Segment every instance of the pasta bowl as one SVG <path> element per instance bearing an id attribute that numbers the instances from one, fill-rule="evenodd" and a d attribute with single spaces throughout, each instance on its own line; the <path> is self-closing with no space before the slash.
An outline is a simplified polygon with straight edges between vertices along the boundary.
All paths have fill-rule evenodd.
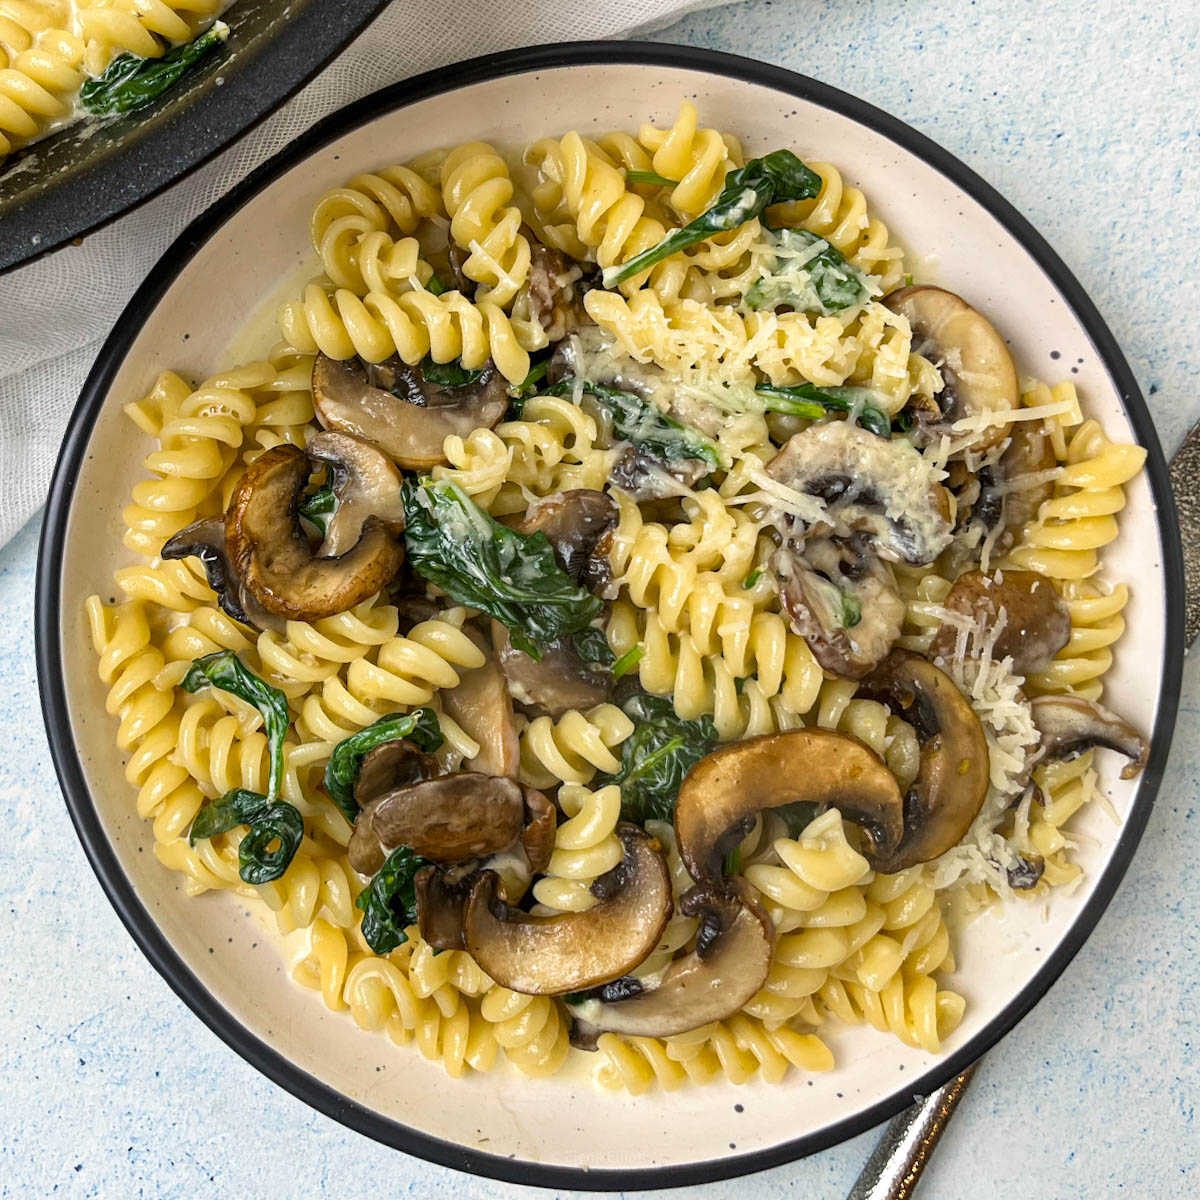
<path id="1" fill-rule="evenodd" d="M 1182 657 L 1182 563 L 1162 451 L 1131 372 L 1094 306 L 1044 240 L 986 183 L 926 138 L 861 101 L 815 81 L 747 60 L 677 47 L 615 43 L 547 47 L 480 59 L 385 90 L 323 121 L 192 225 L 146 280 L 101 354 L 71 420 L 50 499 L 40 558 L 37 609 L 39 674 L 51 747 L 71 815 L 99 879 L 134 938 L 181 998 L 237 1052 L 291 1092 L 349 1127 L 410 1153 L 478 1174 L 538 1185 L 623 1189 L 691 1184 L 755 1171 L 827 1147 L 890 1116 L 959 1072 L 997 1041 L 1042 997 L 1092 931 L 1132 858 L 1163 770 L 1175 715 Z M 1140 777 L 1121 780 L 1105 755 L 1098 759 L 1116 823 L 1099 803 L 1077 812 L 1072 828 L 1082 875 L 1069 894 L 990 909 L 958 934 L 953 985 L 966 1010 L 937 1055 L 859 1023 L 822 1030 L 838 1064 L 832 1071 L 791 1070 L 775 1085 L 752 1072 L 740 1087 L 722 1056 L 710 1085 L 629 1094 L 597 1087 L 585 1058 L 549 1078 L 525 1077 L 500 1061 L 494 1071 L 450 1079 L 439 1062 L 359 1028 L 341 1009 L 336 966 L 323 965 L 298 929 L 277 952 L 264 952 L 260 908 L 233 894 L 188 895 L 182 879 L 143 851 L 151 835 L 134 806 L 106 707 L 108 688 L 97 679 L 84 598 L 113 599 L 112 569 L 128 561 L 122 510 L 150 445 L 130 436 L 122 406 L 146 394 L 164 369 L 198 380 L 262 354 L 271 341 L 275 308 L 317 270 L 309 242 L 309 215 L 317 196 L 359 172 L 476 138 L 507 146 L 576 127 L 586 132 L 671 122 L 683 98 L 693 98 L 712 123 L 738 133 L 754 153 L 791 145 L 805 158 L 830 159 L 876 204 L 894 237 L 913 250 L 936 252 L 940 279 L 965 291 L 1007 335 L 1021 375 L 1070 379 L 1114 442 L 1137 442 L 1147 450 L 1146 471 L 1128 481 L 1119 537 L 1105 548 L 1109 575 L 1133 582 L 1123 616 L 1127 631 L 1105 678 L 1125 717 L 1147 733 L 1151 751 Z M 317 907 L 333 885 L 316 881 Z"/>

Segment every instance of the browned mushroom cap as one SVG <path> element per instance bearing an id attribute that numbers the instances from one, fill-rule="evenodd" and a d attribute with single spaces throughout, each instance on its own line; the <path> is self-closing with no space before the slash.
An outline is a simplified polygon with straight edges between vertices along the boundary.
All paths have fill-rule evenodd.
<path id="1" fill-rule="evenodd" d="M 339 361 L 320 354 L 314 364 L 312 380 L 314 410 L 323 428 L 352 434 L 372 443 L 405 469 L 426 470 L 446 462 L 442 445 L 449 435 L 468 436 L 474 429 L 494 427 L 502 418 L 509 404 L 505 380 L 490 364 L 475 383 L 452 389 L 429 383 L 414 369 L 398 362 L 388 365 L 387 376 L 402 396 L 371 383 L 365 366 L 356 360 Z M 375 367 L 376 378 L 382 373 Z"/>
<path id="2" fill-rule="evenodd" d="M 888 703 L 895 713 L 914 726 L 921 745 L 919 771 L 904 801 L 904 831 L 899 847 L 870 865 L 889 874 L 938 857 L 961 841 L 981 808 L 988 790 L 990 765 L 987 743 L 978 716 L 950 677 L 923 657 L 897 648 L 879 668 L 860 683 L 858 695 Z"/>
<path id="3" fill-rule="evenodd" d="M 488 656 L 479 668 L 458 671 L 460 682 L 456 687 L 439 692 L 444 711 L 480 746 L 479 753 L 465 764 L 471 769 L 485 774 L 516 778 L 519 761 L 519 746 L 511 694 L 497 657 L 480 634 L 468 625 L 463 629 Z"/>
<path id="4" fill-rule="evenodd" d="M 546 497 L 534 502 L 516 527 L 519 532 L 530 534 L 540 531 L 545 534 L 561 567 L 577 583 L 593 588 L 593 577 L 599 564 L 595 562 L 598 544 L 618 524 L 619 510 L 614 500 L 605 492 L 588 489 L 573 489 Z M 602 554 L 603 566 L 607 566 L 607 556 Z"/>
<path id="5" fill-rule="evenodd" d="M 539 874 L 546 870 L 555 846 L 557 822 L 557 810 L 544 794 L 537 790 L 526 786 L 523 790 L 525 826 L 521 834 L 520 841 L 532 874 Z"/>
<path id="6" fill-rule="evenodd" d="M 1045 752 L 1043 761 L 1063 760 L 1075 757 L 1093 747 L 1109 748 L 1125 756 L 1131 761 L 1122 769 L 1121 777 L 1126 780 L 1137 776 L 1144 767 L 1150 746 L 1137 729 L 1116 714 L 1098 703 L 1078 696 L 1050 695 L 1031 700 L 1032 719 L 1041 734 L 1041 744 Z"/>
<path id="7" fill-rule="evenodd" d="M 916 285 L 893 292 L 883 301 L 888 307 L 907 318 L 914 333 L 914 350 L 933 360 L 940 369 L 946 385 L 938 397 L 942 421 L 949 423 L 987 412 L 1002 414 L 1019 406 L 1017 375 L 1003 339 L 989 321 L 958 295 L 934 286 Z M 1000 443 L 1009 434 L 1010 422 L 1004 421 L 982 428 L 966 449 L 978 452 Z"/>
<path id="8" fill-rule="evenodd" d="M 611 670 L 607 664 L 590 663 L 582 657 L 573 638 L 559 639 L 547 645 L 538 661 L 512 646 L 506 629 L 493 621 L 493 641 L 496 646 L 500 665 L 513 698 L 556 717 L 573 710 L 585 710 L 605 702 L 613 683 Z"/>
<path id="9" fill-rule="evenodd" d="M 282 630 L 285 622 L 264 609 L 249 592 L 233 570 L 227 554 L 224 517 L 215 516 L 198 520 L 177 533 L 160 550 L 161 558 L 172 560 L 194 556 L 199 558 L 205 570 L 209 585 L 217 594 L 219 606 L 233 619 L 261 630 Z"/>
<path id="10" fill-rule="evenodd" d="M 677 796 L 674 821 L 680 854 L 692 877 L 701 885 L 716 886 L 723 881 L 723 859 L 745 835 L 758 812 L 800 801 L 834 807 L 863 830 L 865 853 L 872 865 L 889 857 L 900 842 L 903 830 L 903 806 L 898 784 L 882 760 L 855 738 L 822 729 L 800 729 L 727 744 L 701 759 L 686 776 Z"/>
<path id="11" fill-rule="evenodd" d="M 455 863 L 505 851 L 517 841 L 523 827 L 524 803 L 520 787 L 513 780 L 466 772 L 416 782 L 390 791 L 370 802 L 357 819 L 349 846 L 351 866 L 363 874 L 374 874 L 396 847 L 407 846 L 417 854 L 440 863 Z"/>
<path id="12" fill-rule="evenodd" d="M 363 757 L 354 789 L 354 796 L 361 809 L 365 808 L 369 803 L 387 792 L 433 778 L 439 773 L 436 761 L 406 739 L 394 739 L 377 746 Z"/>
<path id="13" fill-rule="evenodd" d="M 906 439 L 884 439 L 848 421 L 836 420 L 816 424 L 790 438 L 778 455 L 766 467 L 768 474 L 796 491 L 825 500 L 828 521 L 834 533 L 845 538 L 858 530 L 869 534 L 882 557 L 915 565 L 930 564 L 949 543 L 952 535 L 947 492 L 933 477 L 931 464 Z"/>
<path id="14" fill-rule="evenodd" d="M 315 556 L 301 527 L 296 505 L 312 471 L 307 455 L 295 445 L 283 444 L 268 450 L 248 468 L 236 486 L 225 519 L 227 553 L 234 571 L 266 611 L 287 619 L 310 621 L 341 613 L 375 594 L 395 575 L 404 558 L 396 526 L 372 516 L 364 522 L 358 542 L 338 558 Z"/>
<path id="15" fill-rule="evenodd" d="M 696 950 L 671 963 L 658 986 L 612 1002 L 590 999 L 570 1007 L 575 1023 L 571 1039 L 578 1044 L 592 1042 L 598 1034 L 608 1031 L 635 1036 L 670 1037 L 728 1017 L 742 1008 L 766 982 L 775 942 L 774 926 L 757 896 L 748 885 L 736 877 L 722 890 L 691 889 L 680 901 L 686 915 L 701 918 Z"/>
<path id="16" fill-rule="evenodd" d="M 842 678 L 855 679 L 869 672 L 886 657 L 899 636 L 906 610 L 890 566 L 873 553 L 864 534 L 857 534 L 849 539 L 810 538 L 802 550 L 787 541 L 772 557 L 771 564 L 778 580 L 780 603 L 794 631 L 804 638 L 820 665 Z"/>
<path id="17" fill-rule="evenodd" d="M 323 432 L 310 438 L 305 448 L 309 458 L 329 465 L 333 489 L 338 501 L 337 507 L 327 524 L 320 554 L 331 558 L 343 554 L 358 542 L 365 521 L 372 516 L 389 525 L 397 532 L 404 529 L 405 517 L 401 491 L 401 476 L 393 463 L 370 443 L 344 433 Z"/>
<path id="18" fill-rule="evenodd" d="M 505 904 L 497 895 L 498 876 L 485 871 L 474 886 L 464 914 L 465 945 L 480 967 L 500 985 L 525 994 L 558 995 L 593 987 L 620 977 L 640 964 L 655 949 L 672 909 L 670 876 L 659 844 L 636 826 L 620 824 L 616 832 L 624 847 L 623 862 L 591 885 L 600 902 L 586 910 L 537 917 Z"/>
<path id="19" fill-rule="evenodd" d="M 944 601 L 945 608 L 994 629 L 1000 613 L 1004 612 L 1004 623 L 994 643 L 993 654 L 998 659 L 1011 655 L 1014 672 L 1024 675 L 1044 669 L 1069 640 L 1071 627 L 1069 612 L 1053 585 L 1041 575 L 1033 572 L 1006 569 L 991 576 L 977 570 L 967 572 L 958 578 Z M 954 654 L 960 628 L 947 620 L 942 624 L 929 649 L 930 658 L 950 658 Z"/>

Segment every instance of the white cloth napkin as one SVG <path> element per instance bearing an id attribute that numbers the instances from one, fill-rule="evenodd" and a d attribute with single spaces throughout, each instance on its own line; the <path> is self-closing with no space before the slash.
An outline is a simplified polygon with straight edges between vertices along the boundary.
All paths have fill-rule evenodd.
<path id="1" fill-rule="evenodd" d="M 8 502 L 0 507 L 0 546 L 9 540 L 43 503 L 65 424 L 102 342 L 137 286 L 183 227 L 250 171 L 326 114 L 396 80 L 478 54 L 553 41 L 611 37 L 654 26 L 723 0 L 489 0 L 396 0 L 334 62 L 277 113 L 199 171 L 123 219 L 65 249 L 0 279 L 0 476 L 8 486 Z"/>

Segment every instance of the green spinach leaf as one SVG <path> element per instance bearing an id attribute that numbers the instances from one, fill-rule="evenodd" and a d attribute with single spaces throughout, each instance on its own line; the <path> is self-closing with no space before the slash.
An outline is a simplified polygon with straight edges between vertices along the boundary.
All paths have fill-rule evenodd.
<path id="1" fill-rule="evenodd" d="M 625 173 L 626 181 L 631 184 L 640 185 L 646 184 L 650 185 L 676 187 L 679 181 L 666 178 L 652 170 L 627 169 Z"/>
<path id="2" fill-rule="evenodd" d="M 632 444 L 662 462 L 701 460 L 714 467 L 721 466 L 720 454 L 715 444 L 697 430 L 668 416 L 650 401 L 627 392 L 598 383 L 584 382 L 583 388 L 608 413 L 617 437 Z M 573 394 L 576 380 L 568 376 L 546 389 L 544 394 L 560 396 Z"/>
<path id="3" fill-rule="evenodd" d="M 837 386 L 821 388 L 808 382 L 793 386 L 760 385 L 754 390 L 764 402 L 764 410 L 818 420 L 830 411 L 856 414 L 859 424 L 870 432 L 885 438 L 891 437 L 891 420 L 885 412 L 865 401 L 870 394 L 869 389 Z"/>
<path id="4" fill-rule="evenodd" d="M 481 510 L 457 485 L 425 478 L 405 480 L 403 488 L 408 559 L 418 575 L 439 587 L 458 602 L 486 613 L 508 628 L 512 645 L 539 661 L 542 648 L 560 638 L 585 631 L 603 610 L 602 601 L 570 578 L 559 566 L 549 541 L 541 531 L 526 535 L 502 525 Z"/>
<path id="5" fill-rule="evenodd" d="M 606 269 L 603 274 L 604 287 L 612 288 L 675 254 L 716 234 L 731 230 L 760 215 L 772 204 L 815 197 L 821 189 L 821 178 L 789 150 L 777 150 L 727 174 L 723 188 L 711 207 L 685 226 L 670 233 L 661 242 L 622 264 Z"/>
<path id="6" fill-rule="evenodd" d="M 645 655 L 645 647 L 639 643 L 617 658 L 612 668 L 612 673 L 614 680 L 620 679 L 634 669 Z"/>
<path id="7" fill-rule="evenodd" d="M 254 706 L 262 714 L 270 751 L 269 796 L 273 799 L 278 798 L 283 772 L 283 743 L 291 720 L 285 693 L 267 683 L 244 666 L 234 651 L 224 650 L 195 659 L 180 684 L 185 690 L 193 693 L 209 686 L 217 687 Z"/>
<path id="8" fill-rule="evenodd" d="M 448 388 L 457 388 L 467 386 L 474 383 L 483 375 L 486 368 L 470 369 L 464 367 L 458 358 L 445 363 L 435 363 L 431 355 L 427 354 L 420 365 L 420 371 L 427 382 Z"/>
<path id="9" fill-rule="evenodd" d="M 331 753 L 324 775 L 324 785 L 332 800 L 351 823 L 356 822 L 360 809 L 353 793 L 364 757 L 372 750 L 387 742 L 402 739 L 409 741 L 426 753 L 433 753 L 442 746 L 444 740 L 436 712 L 429 708 L 421 708 L 409 713 L 385 716 L 338 743 Z"/>
<path id="10" fill-rule="evenodd" d="M 235 789 L 203 806 L 193 821 L 189 833 L 189 844 L 193 846 L 198 839 L 207 839 L 241 825 L 248 825 L 249 831 L 239 844 L 239 875 L 244 882 L 257 885 L 273 881 L 285 873 L 302 841 L 304 834 L 303 818 L 297 808 L 284 801 L 273 802 L 259 793 L 246 789 Z"/>
<path id="11" fill-rule="evenodd" d="M 408 940 L 405 929 L 417 921 L 414 876 L 424 867 L 431 864 L 406 846 L 400 846 L 391 853 L 366 889 L 357 897 L 356 906 L 364 913 L 361 925 L 364 939 L 376 954 L 385 955 Z"/>
<path id="12" fill-rule="evenodd" d="M 642 824 L 649 819 L 673 820 L 675 798 L 687 772 L 716 746 L 717 733 L 711 718 L 703 715 L 698 721 L 688 721 L 676 716 L 671 698 L 638 693 L 621 706 L 635 724 L 634 733 L 621 745 L 621 766 L 618 772 L 605 778 L 603 782 L 620 784 L 622 791 L 622 813 L 624 818 Z"/>
<path id="13" fill-rule="evenodd" d="M 189 42 L 175 47 L 159 58 L 145 58 L 129 53 L 117 55 L 100 76 L 86 81 L 80 91 L 80 103 L 90 114 L 109 115 L 134 111 L 152 102 L 174 85 L 191 67 L 224 42 L 229 34 L 229 26 L 219 21 L 208 30 Z"/>
<path id="14" fill-rule="evenodd" d="M 338 501 L 331 482 L 327 482 L 314 492 L 299 501 L 298 512 L 321 531 L 322 535 L 326 532 L 329 520 L 337 509 Z"/>
<path id="15" fill-rule="evenodd" d="M 865 274 L 848 262 L 839 250 L 808 230 L 798 228 L 776 231 L 768 234 L 775 242 L 778 252 L 773 263 L 766 264 L 766 272 L 746 291 L 745 302 L 751 309 L 774 309 L 785 305 L 797 310 L 827 316 L 865 302 L 870 294 Z M 775 273 L 789 254 L 797 251 L 809 254 L 796 275 L 779 275 Z M 819 243 L 824 247 L 814 254 L 809 251 Z"/>

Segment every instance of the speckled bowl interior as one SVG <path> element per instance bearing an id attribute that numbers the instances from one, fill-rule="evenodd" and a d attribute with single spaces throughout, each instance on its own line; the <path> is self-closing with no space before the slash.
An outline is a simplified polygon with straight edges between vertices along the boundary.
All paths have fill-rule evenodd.
<path id="1" fill-rule="evenodd" d="M 966 1016 L 939 1060 L 865 1028 L 829 1027 L 837 1070 L 812 1077 L 794 1071 L 782 1085 L 714 1086 L 632 1097 L 595 1090 L 584 1072 L 529 1081 L 507 1068 L 457 1081 L 412 1049 L 359 1030 L 347 1014 L 327 1011 L 319 994 L 294 985 L 260 921 L 228 895 L 186 898 L 180 877 L 157 864 L 149 826 L 136 816 L 90 649 L 82 606 L 88 594 L 113 595 L 112 570 L 130 559 L 121 544 L 121 512 L 149 445 L 120 412 L 168 367 L 196 379 L 267 349 L 277 300 L 316 269 L 308 234 L 309 211 L 320 193 L 354 174 L 469 138 L 513 144 L 574 127 L 591 132 L 670 121 L 683 97 L 695 98 L 705 121 L 736 132 L 752 152 L 790 145 L 806 158 L 833 161 L 865 194 L 923 274 L 963 293 L 1005 331 L 1022 377 L 1070 378 L 1114 439 L 1152 440 L 1148 419 L 1105 329 L 1051 254 L 984 184 L 899 123 L 817 84 L 755 64 L 671 48 L 614 46 L 510 58 L 504 75 L 486 63 L 380 94 L 328 123 L 189 232 L 136 298 L 99 363 L 71 430 L 53 501 L 42 562 L 43 684 L 60 773 L 85 841 L 118 909 L 160 969 L 221 1035 L 284 1085 L 357 1128 L 419 1154 L 503 1177 L 586 1186 L 676 1183 L 739 1173 L 826 1145 L 896 1110 L 981 1052 L 1040 996 L 1090 930 L 1132 853 L 1161 768 L 1175 703 L 1161 664 L 1179 651 L 1169 646 L 1164 562 L 1174 553 L 1148 477 L 1132 482 L 1118 540 L 1105 554 L 1109 576 L 1132 583 L 1126 633 L 1117 650 L 1111 688 L 1127 718 L 1159 734 L 1151 767 L 1139 781 L 1120 781 L 1116 759 L 1101 755 L 1102 777 L 1122 825 L 1093 805 L 1075 824 L 1086 881 L 1074 894 L 1010 907 L 971 924 L 960 941 L 954 986 L 968 998 Z"/>

